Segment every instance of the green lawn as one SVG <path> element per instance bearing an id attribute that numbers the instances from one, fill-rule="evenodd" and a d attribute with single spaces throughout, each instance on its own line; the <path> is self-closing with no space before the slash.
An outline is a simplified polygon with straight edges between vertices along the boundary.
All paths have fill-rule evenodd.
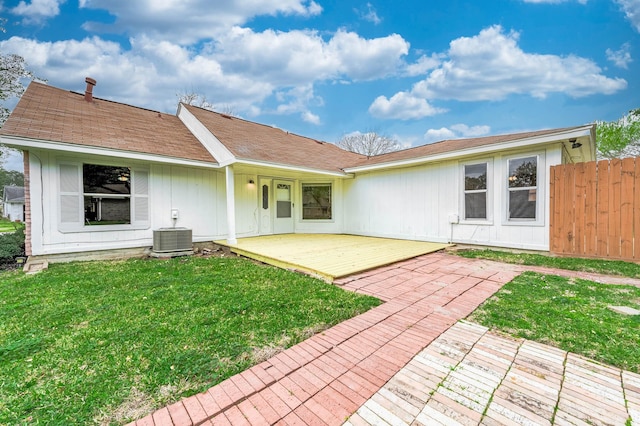
<path id="1" fill-rule="evenodd" d="M 377 299 L 354 294 L 312 278 L 237 258 L 205 258 L 191 257 L 166 260 L 141 260 L 52 264 L 48 270 L 36 275 L 25 275 L 20 272 L 0 272 L 0 424 L 55 424 L 122 423 L 144 415 L 179 398 L 202 391 L 285 347 L 291 346 L 316 332 L 378 305 Z"/>
<path id="2" fill-rule="evenodd" d="M 16 223 L 15 223 L 5 219 L 0 218 L 0 233 L 9 232 L 13 232 L 19 227 L 23 225 Z"/>
<path id="3" fill-rule="evenodd" d="M 496 250 L 485 249 L 481 250 L 470 249 L 458 251 L 457 254 L 463 257 L 472 258 L 480 258 L 509 263 L 538 266 L 543 266 L 562 269 L 625 276 L 635 278 L 640 278 L 640 264 L 628 262 L 612 260 L 590 259 L 563 257 L 554 257 L 546 255 L 527 253 L 514 253 Z"/>
<path id="4" fill-rule="evenodd" d="M 632 286 L 618 286 L 527 272 L 514 279 L 477 309 L 468 319 L 512 335 L 552 345 L 605 363 L 636 372 L 640 372 L 640 315 L 625 315 L 611 311 L 607 306 L 625 306 L 640 310 L 640 288 Z"/>

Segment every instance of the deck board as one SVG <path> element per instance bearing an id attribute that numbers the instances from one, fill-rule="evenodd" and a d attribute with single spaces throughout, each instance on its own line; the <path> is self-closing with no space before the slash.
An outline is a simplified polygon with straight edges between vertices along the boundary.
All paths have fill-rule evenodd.
<path id="1" fill-rule="evenodd" d="M 448 244 L 337 234 L 284 234 L 239 239 L 236 244 L 229 244 L 225 241 L 216 241 L 217 244 L 230 247 L 232 252 L 283 268 L 296 270 L 319 277 L 329 282 L 338 278 L 389 264 L 446 248 Z"/>

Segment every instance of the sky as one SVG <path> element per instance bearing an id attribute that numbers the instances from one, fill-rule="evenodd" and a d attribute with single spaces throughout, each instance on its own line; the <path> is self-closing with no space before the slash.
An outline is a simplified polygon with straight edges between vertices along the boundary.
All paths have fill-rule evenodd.
<path id="1" fill-rule="evenodd" d="M 396 139 L 404 148 L 441 140 L 583 125 L 598 120 L 613 121 L 640 105 L 640 0 L 413 0 L 407 1 L 265 0 L 0 0 L 0 17 L 6 19 L 4 35 L 0 33 L 0 52 L 21 54 L 35 75 L 50 85 L 84 93 L 86 75 L 98 80 L 93 96 L 175 114 L 179 94 L 195 93 L 204 97 L 217 110 L 331 143 L 346 135 L 373 131 Z"/>

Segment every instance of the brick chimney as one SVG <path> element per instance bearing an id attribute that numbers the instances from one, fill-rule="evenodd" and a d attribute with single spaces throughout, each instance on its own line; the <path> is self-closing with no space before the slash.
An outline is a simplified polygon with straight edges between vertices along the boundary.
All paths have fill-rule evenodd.
<path id="1" fill-rule="evenodd" d="M 84 98 L 87 102 L 92 102 L 93 100 L 93 96 L 92 92 L 93 88 L 96 84 L 96 80 L 92 78 L 88 77 L 86 77 L 85 81 L 87 84 L 85 93 Z"/>

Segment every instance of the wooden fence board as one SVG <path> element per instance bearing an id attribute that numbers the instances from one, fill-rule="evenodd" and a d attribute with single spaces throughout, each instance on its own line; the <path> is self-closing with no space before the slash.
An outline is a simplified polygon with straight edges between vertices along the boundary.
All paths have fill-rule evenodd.
<path id="1" fill-rule="evenodd" d="M 608 213 L 609 217 L 608 248 L 608 256 L 612 258 L 620 258 L 620 238 L 621 234 L 620 230 L 621 202 L 621 159 L 614 159 L 610 161 L 609 186 L 609 204 Z"/>
<path id="2" fill-rule="evenodd" d="M 568 255 L 640 261 L 640 157 L 633 158 L 555 166 L 551 168 L 550 195 L 550 241 L 549 245 L 551 253 Z"/>
<path id="3" fill-rule="evenodd" d="M 635 163 L 634 158 L 627 158 L 622 161 L 621 169 L 620 202 L 620 257 L 624 259 L 633 259 L 633 235 L 634 193 L 634 185 Z"/>
<path id="4" fill-rule="evenodd" d="M 586 183 L 585 200 L 585 248 L 585 255 L 590 256 L 595 256 L 597 253 L 597 162 L 590 162 L 585 164 L 585 179 Z"/>
<path id="5" fill-rule="evenodd" d="M 560 233 L 562 223 L 560 219 L 561 197 L 559 194 L 562 186 L 560 182 L 561 171 L 558 166 L 552 166 L 550 172 L 550 180 L 551 184 L 550 193 L 550 251 L 555 252 L 562 252 Z"/>
<path id="6" fill-rule="evenodd" d="M 633 221 L 634 243 L 634 260 L 640 261 L 640 158 L 636 157 L 635 165 L 634 188 L 634 200 L 638 200 L 634 204 L 634 217 Z"/>
<path id="7" fill-rule="evenodd" d="M 608 216 L 609 210 L 609 195 L 608 191 L 609 181 L 609 162 L 605 160 L 603 161 L 599 161 L 597 165 L 597 189 L 596 204 L 597 220 L 596 224 L 597 228 L 596 255 L 603 258 L 608 256 L 608 242 L 609 220 Z"/>
<path id="8" fill-rule="evenodd" d="M 565 172 L 562 180 L 564 188 L 562 201 L 563 203 L 562 213 L 563 215 L 562 220 L 563 224 L 562 229 L 562 248 L 563 252 L 575 252 L 574 242 L 575 210 L 574 203 L 575 199 L 574 188 L 575 190 L 574 173 L 575 168 L 572 164 L 565 168 Z"/>
<path id="9" fill-rule="evenodd" d="M 581 256 L 585 254 L 585 193 L 586 189 L 585 178 L 585 170 L 584 163 L 579 163 L 575 165 L 574 181 L 575 193 L 574 238 L 574 253 Z"/>

